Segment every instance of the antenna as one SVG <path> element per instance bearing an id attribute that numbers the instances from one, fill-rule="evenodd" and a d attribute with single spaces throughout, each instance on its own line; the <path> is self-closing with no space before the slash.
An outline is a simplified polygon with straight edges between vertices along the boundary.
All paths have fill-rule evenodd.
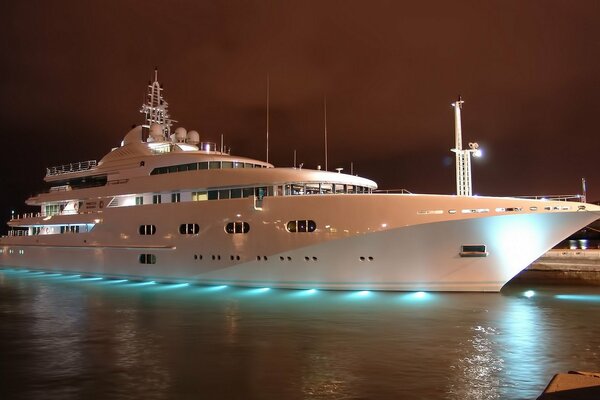
<path id="1" fill-rule="evenodd" d="M 329 170 L 328 169 L 328 158 L 327 137 L 327 103 L 326 94 L 324 97 L 324 139 L 325 159 L 325 171 Z"/>
<path id="2" fill-rule="evenodd" d="M 582 192 L 581 201 L 584 203 L 588 202 L 587 201 L 587 197 L 586 180 L 584 176 L 582 179 L 581 177 L 582 188 Z"/>
<path id="3" fill-rule="evenodd" d="M 267 99 L 266 120 L 266 161 L 268 164 L 269 160 L 269 118 L 270 96 L 270 78 L 268 73 L 267 75 Z"/>
<path id="4" fill-rule="evenodd" d="M 224 153 L 224 137 L 222 133 L 221 136 L 221 153 Z"/>
<path id="5" fill-rule="evenodd" d="M 296 167 L 297 153 L 295 148 L 293 154 L 294 154 L 293 161 L 293 166 L 295 170 Z"/>

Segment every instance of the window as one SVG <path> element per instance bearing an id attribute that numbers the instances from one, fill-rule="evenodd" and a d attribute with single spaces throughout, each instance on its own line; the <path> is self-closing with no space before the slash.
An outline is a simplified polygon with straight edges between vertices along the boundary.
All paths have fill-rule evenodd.
<path id="1" fill-rule="evenodd" d="M 139 258 L 139 262 L 142 264 L 156 264 L 156 255 L 152 254 L 140 254 Z"/>
<path id="2" fill-rule="evenodd" d="M 197 192 L 192 192 L 192 201 L 203 201 L 208 200 L 207 192 L 205 191 L 199 191 Z"/>
<path id="3" fill-rule="evenodd" d="M 219 161 L 212 161 L 210 162 L 209 163 L 209 169 L 220 169 L 221 165 L 221 162 Z"/>
<path id="4" fill-rule="evenodd" d="M 171 194 L 171 202 L 176 203 L 181 201 L 181 193 L 177 192 Z"/>
<path id="5" fill-rule="evenodd" d="M 181 224 L 179 230 L 180 234 L 198 234 L 199 232 L 199 225 L 194 223 L 189 223 L 185 224 Z"/>
<path id="6" fill-rule="evenodd" d="M 233 168 L 233 162 L 231 161 L 223 161 L 222 163 L 222 167 L 223 169 L 228 168 Z"/>
<path id="7" fill-rule="evenodd" d="M 218 191 L 218 195 L 219 199 L 229 199 L 230 197 L 230 190 L 228 189 L 224 189 L 226 190 L 220 190 Z"/>
<path id="8" fill-rule="evenodd" d="M 208 169 L 208 162 L 201 162 L 199 163 L 198 164 L 198 169 L 203 170 L 204 170 Z"/>
<path id="9" fill-rule="evenodd" d="M 292 221 L 289 221 L 286 225 L 287 230 L 290 232 L 314 232 L 316 229 L 316 224 L 314 221 L 310 220 L 296 220 Z"/>
<path id="10" fill-rule="evenodd" d="M 142 205 L 144 204 L 143 197 L 144 196 L 136 196 L 135 200 L 135 204 L 138 205 Z"/>
<path id="11" fill-rule="evenodd" d="M 155 225 L 147 224 L 145 225 L 140 225 L 139 230 L 139 234 L 142 235 L 154 235 L 156 232 L 156 227 Z"/>
<path id="12" fill-rule="evenodd" d="M 153 197 L 153 204 L 160 204 L 162 199 L 162 196 L 159 194 L 154 194 Z"/>
<path id="13" fill-rule="evenodd" d="M 242 222 L 236 221 L 238 222 L 232 222 L 228 223 L 225 227 L 225 231 L 230 234 L 235 234 L 242 233 L 244 234 L 249 232 L 250 228 L 249 224 L 246 222 Z"/>

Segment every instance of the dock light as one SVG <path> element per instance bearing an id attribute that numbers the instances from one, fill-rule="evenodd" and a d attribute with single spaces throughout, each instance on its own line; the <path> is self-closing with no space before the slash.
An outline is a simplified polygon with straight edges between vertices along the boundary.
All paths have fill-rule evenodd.
<path id="1" fill-rule="evenodd" d="M 526 290 L 528 291 L 524 292 L 524 296 L 528 298 L 530 298 L 534 296 L 535 294 L 536 293 L 532 290 Z"/>

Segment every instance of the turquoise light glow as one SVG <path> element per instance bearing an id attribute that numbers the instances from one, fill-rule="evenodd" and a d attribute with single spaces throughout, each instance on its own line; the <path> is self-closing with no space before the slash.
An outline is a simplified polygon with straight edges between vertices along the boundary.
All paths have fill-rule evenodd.
<path id="1" fill-rule="evenodd" d="M 100 277 L 93 277 L 89 278 L 82 278 L 79 280 L 84 281 L 94 281 L 101 280 L 104 278 Z"/>
<path id="2" fill-rule="evenodd" d="M 168 290 L 181 288 L 189 286 L 189 283 L 181 283 L 177 284 L 161 284 L 157 286 L 157 290 Z"/>
<path id="3" fill-rule="evenodd" d="M 419 291 L 410 293 L 403 294 L 401 295 L 401 299 L 405 301 L 412 302 L 423 302 L 432 300 L 434 296 L 430 293 L 423 291 Z"/>
<path id="4" fill-rule="evenodd" d="M 314 295 L 318 293 L 318 290 L 313 288 L 314 289 L 300 290 L 295 290 L 291 291 L 290 296 L 295 297 L 303 297 L 310 296 Z"/>
<path id="5" fill-rule="evenodd" d="M 372 294 L 372 292 L 367 290 L 361 290 L 363 291 L 358 291 L 349 293 L 347 296 L 347 298 L 352 299 L 362 299 L 370 297 Z"/>
<path id="6" fill-rule="evenodd" d="M 528 291 L 524 292 L 524 296 L 528 298 L 530 298 L 534 296 L 535 294 L 536 293 L 532 290 L 526 290 Z"/>
<path id="7" fill-rule="evenodd" d="M 265 288 L 250 289 L 245 293 L 251 295 L 261 294 L 270 291 L 270 288 L 265 287 Z"/>
<path id="8" fill-rule="evenodd" d="M 563 295 L 555 295 L 556 300 L 557 299 L 563 300 L 580 301 L 585 301 L 600 302 L 600 295 L 588 294 L 565 294 Z"/>
<path id="9" fill-rule="evenodd" d="M 153 285 L 157 283 L 154 281 L 149 281 L 145 282 L 141 282 L 131 283 L 126 286 L 134 287 L 138 287 L 142 286 Z"/>

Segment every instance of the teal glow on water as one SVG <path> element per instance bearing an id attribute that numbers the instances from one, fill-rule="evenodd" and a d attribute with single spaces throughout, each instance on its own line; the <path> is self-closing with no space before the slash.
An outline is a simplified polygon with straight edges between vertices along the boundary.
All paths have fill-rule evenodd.
<path id="1" fill-rule="evenodd" d="M 502 294 L 409 292 L 287 290 L 141 282 L 0 269 L 0 398 L 54 399 L 89 398 L 332 399 L 536 399 L 555 372 L 573 370 L 597 370 L 600 363 L 600 318 L 596 318 L 600 297 L 600 289 L 557 287 L 508 287 Z"/>

